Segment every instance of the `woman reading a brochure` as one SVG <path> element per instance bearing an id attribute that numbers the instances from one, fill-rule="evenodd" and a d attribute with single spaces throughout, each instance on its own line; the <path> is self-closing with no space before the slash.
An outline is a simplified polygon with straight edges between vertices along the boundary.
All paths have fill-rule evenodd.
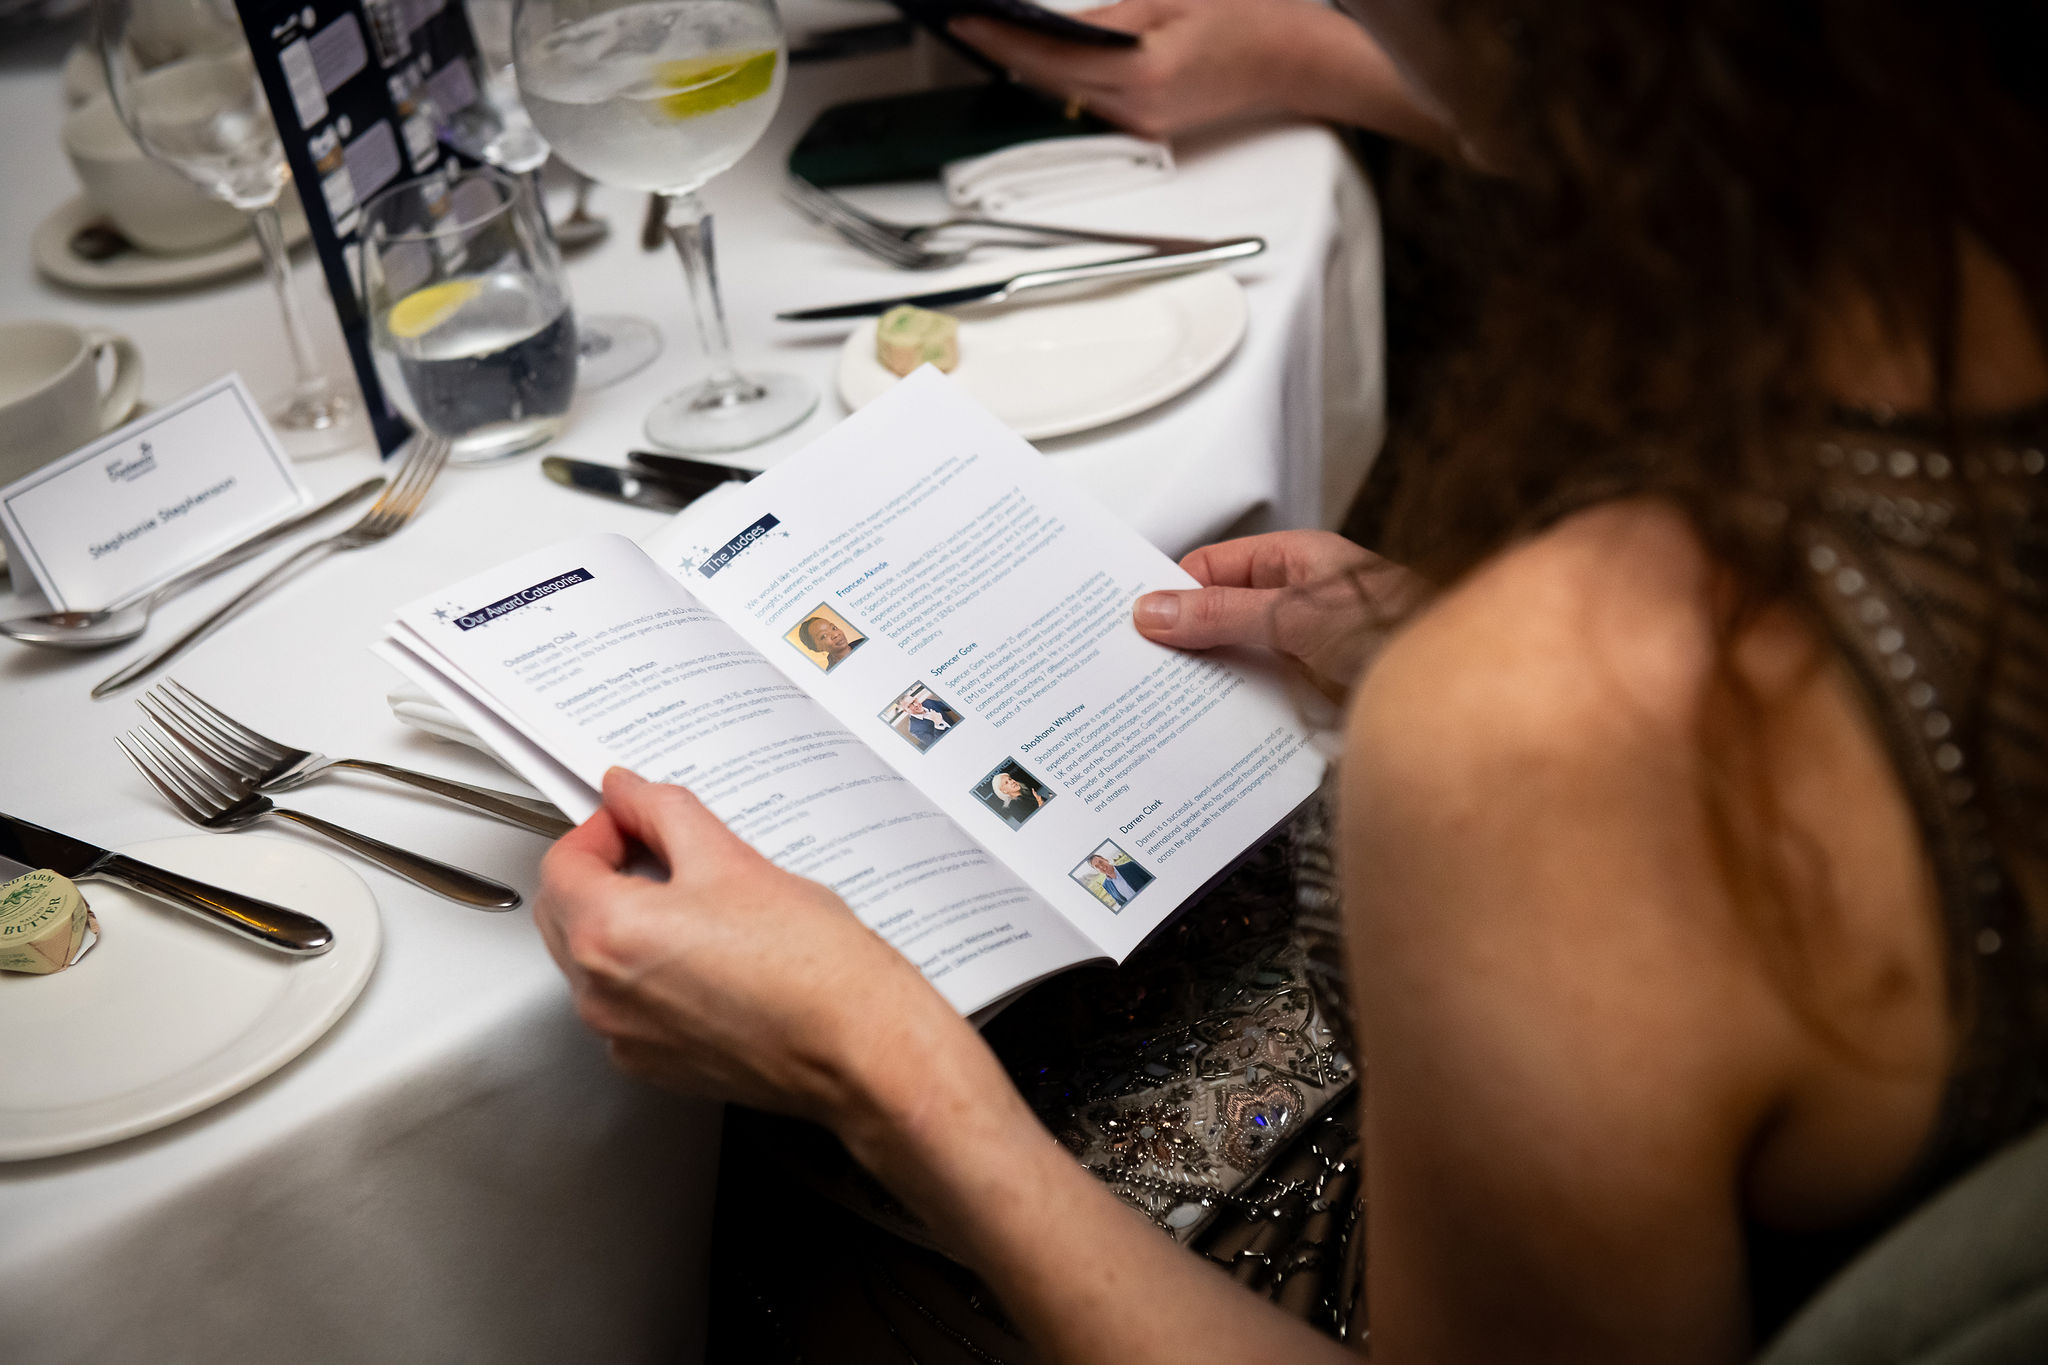
<path id="1" fill-rule="evenodd" d="M 1185 561 L 1204 588 L 1138 600 L 1137 628 L 1187 650 L 1242 644 L 1279 650 L 1347 708 L 1336 794 L 1346 1008 L 1370 1082 L 1365 1128 L 1366 1306 L 1343 1325 L 1382 1361 L 1739 1361 L 1906 1213 L 2048 1118 L 2048 993 L 2042 980 L 2048 735 L 2048 348 L 2048 193 L 2048 32 L 2035 9 L 1989 2 L 1636 6 L 1613 0 L 1361 6 L 1403 75 L 1522 199 L 1519 214 L 1491 223 L 1480 324 L 1392 512 L 1399 571 L 1335 537 L 1301 531 L 1208 547 Z M 775 870 L 685 792 L 613 771 L 602 811 L 549 854 L 539 919 L 588 1020 L 635 1075 L 822 1123 L 986 1286 L 1035 1358 L 1077 1362 L 1342 1361 L 1353 1350 L 1187 1253 L 1111 1195 L 1043 1128 L 975 1029 L 823 887 Z M 637 843 L 671 869 L 666 883 L 620 872 Z"/>

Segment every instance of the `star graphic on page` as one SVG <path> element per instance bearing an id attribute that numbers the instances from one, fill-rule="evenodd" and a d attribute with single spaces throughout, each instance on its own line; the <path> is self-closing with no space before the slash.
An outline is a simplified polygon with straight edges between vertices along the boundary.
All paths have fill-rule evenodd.
<path id="1" fill-rule="evenodd" d="M 436 608 L 433 612 L 435 619 L 439 622 L 445 623 L 449 618 L 449 612 L 445 609 Z"/>

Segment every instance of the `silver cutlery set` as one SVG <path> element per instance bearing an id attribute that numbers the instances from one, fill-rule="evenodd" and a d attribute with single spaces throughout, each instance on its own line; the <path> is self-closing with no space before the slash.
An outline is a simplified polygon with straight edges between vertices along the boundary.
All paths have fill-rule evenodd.
<path id="1" fill-rule="evenodd" d="M 237 830 L 269 816 L 289 821 L 331 840 L 430 891 L 482 909 L 511 909 L 520 903 L 519 893 L 502 883 L 352 831 L 317 816 L 279 806 L 265 793 L 288 790 L 337 765 L 313 754 L 279 745 L 244 727 L 176 684 L 152 690 L 139 704 L 150 721 L 115 740 L 138 770 L 179 814 L 202 829 Z M 508 820 L 503 808 L 484 806 L 474 799 L 475 788 L 458 794 L 437 779 L 426 778 L 444 794 Z M 362 765 L 366 771 L 404 772 L 408 781 L 426 776 L 381 765 Z M 541 816 L 535 810 L 513 821 L 531 829 Z M 514 800 L 497 793 L 485 793 L 504 806 Z M 276 762 L 272 754 L 298 755 L 292 762 Z M 558 834 L 567 830 L 566 821 L 556 821 Z"/>
<path id="2" fill-rule="evenodd" d="M 553 839 L 572 827 L 549 803 L 367 759 L 335 758 L 281 743 L 242 723 L 171 680 L 137 700 L 146 721 L 115 740 L 143 777 L 180 816 L 206 830 L 235 830 L 271 817 L 312 831 L 434 893 L 479 908 L 504 911 L 520 904 L 519 892 L 499 881 L 393 845 L 271 800 L 335 771 L 359 772 L 421 790 Z M 336 533 L 304 545 L 164 647 L 125 666 L 91 690 L 96 699 L 138 681 L 182 653 L 258 596 L 330 555 L 383 542 L 414 520 L 449 454 L 448 442 L 422 433 L 390 480 L 375 477 L 294 518 L 247 539 L 157 587 L 92 612 L 53 612 L 0 622 L 0 632 L 26 643 L 74 649 L 103 647 L 140 636 L 154 607 L 176 593 L 258 554 L 294 532 L 367 496 L 380 494 L 358 520 Z M 0 813 L 0 873 L 46 867 L 68 877 L 113 879 L 275 950 L 301 955 L 323 953 L 333 942 L 327 927 L 303 914 L 134 860 Z"/>
<path id="3" fill-rule="evenodd" d="M 1212 240 L 1113 233 L 960 214 L 929 223 L 907 225 L 879 218 L 800 178 L 789 177 L 784 200 L 809 220 L 829 229 L 860 251 L 897 268 L 921 272 L 955 266 L 980 246 L 1038 247 L 1086 242 L 1131 246 L 1139 251 L 1110 260 L 1069 267 L 1024 272 L 1005 280 L 779 313 L 778 320 L 796 322 L 874 316 L 901 304 L 942 309 L 976 303 L 999 303 L 1031 290 L 1183 273 L 1257 255 L 1266 249 L 1265 239 L 1254 236 Z M 950 245 L 937 244 L 950 233 L 956 239 Z"/>
<path id="4" fill-rule="evenodd" d="M 977 248 L 990 245 L 1023 246 L 1092 242 L 1143 247 L 1157 253 L 1170 254 L 1202 249 L 1214 243 L 1192 238 L 1125 234 L 993 218 L 975 214 L 956 214 L 928 224 L 901 224 L 869 214 L 841 197 L 793 175 L 788 180 L 784 199 L 804 217 L 837 233 L 851 245 L 897 268 L 916 270 L 944 269 L 963 261 Z M 935 240 L 949 233 L 967 238 L 956 245 L 937 246 Z"/>
<path id="5" fill-rule="evenodd" d="M 302 547 L 260 579 L 238 593 L 162 649 L 120 669 L 92 688 L 92 697 L 101 698 L 156 671 L 220 625 L 249 602 L 332 553 L 356 549 L 381 542 L 403 528 L 418 513 L 428 491 L 446 461 L 451 446 L 445 439 L 423 432 L 414 439 L 399 470 L 368 510 L 353 524 L 334 535 Z"/>
<path id="6" fill-rule="evenodd" d="M 205 830 L 235 830 L 271 815 L 311 830 L 437 894 L 485 910 L 508 910 L 521 904 L 518 891 L 500 882 L 393 845 L 312 815 L 278 806 L 270 799 L 336 770 L 364 772 L 444 797 L 528 830 L 556 837 L 572 828 L 556 809 L 543 802 L 368 760 L 332 758 L 275 741 L 221 711 L 174 681 L 166 681 L 137 700 L 147 720 L 115 740 L 139 772 L 178 814 Z M 315 956 L 333 947 L 333 933 L 314 917 L 108 850 L 0 812 L 0 879 L 43 867 L 74 880 L 113 880 L 265 947 L 296 956 Z"/>
<path id="7" fill-rule="evenodd" d="M 51 612 L 0 621 L 0 632 L 24 643 L 66 649 L 94 649 L 122 643 L 142 635 L 156 606 L 201 581 L 253 557 L 289 535 L 383 488 L 386 480 L 378 475 L 310 510 L 248 538 L 153 589 L 117 600 L 100 610 Z"/>
<path id="8" fill-rule="evenodd" d="M 415 517 L 450 452 L 447 441 L 424 433 L 414 440 L 394 477 L 375 476 L 309 510 L 243 540 L 152 589 L 117 601 L 95 611 L 56 611 L 0 620 L 0 633 L 22 643 L 51 648 L 82 650 L 103 648 L 137 638 L 146 630 L 153 608 L 191 586 L 253 558 L 290 535 L 376 492 L 379 496 L 357 521 L 334 535 L 307 544 L 203 618 L 168 645 L 125 666 L 93 687 L 91 695 L 99 699 L 130 685 L 158 669 L 213 631 L 247 604 L 331 553 L 375 544 L 398 532 Z"/>

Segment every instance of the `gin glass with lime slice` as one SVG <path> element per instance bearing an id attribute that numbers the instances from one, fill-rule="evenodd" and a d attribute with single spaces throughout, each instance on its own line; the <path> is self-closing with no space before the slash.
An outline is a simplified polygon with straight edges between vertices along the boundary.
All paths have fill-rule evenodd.
<path id="1" fill-rule="evenodd" d="M 574 392 L 577 372 L 576 330 L 558 256 L 526 182 L 485 167 L 449 176 L 439 172 L 387 189 L 363 206 L 361 231 L 364 310 L 371 323 L 371 353 L 383 386 L 409 422 L 450 440 L 453 463 L 485 463 L 528 450 L 559 434 Z"/>
<path id="2" fill-rule="evenodd" d="M 750 447 L 798 424 L 816 407 L 816 390 L 793 374 L 740 372 L 735 366 L 716 276 L 711 219 L 697 191 L 740 158 L 760 137 L 780 101 L 787 61 L 780 21 L 771 0 L 517 0 L 513 26 L 514 61 L 523 104 L 543 136 L 569 166 L 603 183 L 659 193 L 667 200 L 667 228 L 682 259 L 711 373 L 695 386 L 664 399 L 646 419 L 647 436 L 657 444 L 684 452 L 712 452 Z"/>

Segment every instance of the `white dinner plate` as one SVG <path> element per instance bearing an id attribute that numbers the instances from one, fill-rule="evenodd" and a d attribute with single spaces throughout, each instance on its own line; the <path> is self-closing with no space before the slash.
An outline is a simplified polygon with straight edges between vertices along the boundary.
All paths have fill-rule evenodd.
<path id="1" fill-rule="evenodd" d="M 103 216 L 81 195 L 68 201 L 43 220 L 33 235 L 30 252 L 37 268 L 53 281 L 82 289 L 104 291 L 153 290 L 189 287 L 242 273 L 261 265 L 261 249 L 252 230 L 215 248 L 187 254 L 163 255 L 137 250 L 124 251 L 104 261 L 89 261 L 70 250 L 69 242 L 81 228 Z M 309 236 L 306 221 L 295 196 L 288 192 L 280 207 L 288 246 L 295 247 Z"/>
<path id="2" fill-rule="evenodd" d="M 1236 348 L 1247 326 L 1247 307 L 1242 286 L 1227 272 L 1212 270 L 1159 281 L 1141 282 L 1081 297 L 1035 303 L 1023 302 L 960 315 L 959 362 L 951 376 L 1021 436 L 1034 440 L 1080 432 L 1141 413 L 1185 392 L 1218 368 Z M 875 320 L 864 320 L 845 341 L 836 377 L 840 396 L 855 410 L 887 391 L 898 378 L 875 358 Z"/>
<path id="3" fill-rule="evenodd" d="M 314 915 L 331 927 L 336 945 L 320 956 L 299 959 L 258 946 L 152 899 L 99 879 L 80 884 L 100 923 L 100 941 L 70 969 L 47 977 L 0 972 L 0 1034 L 8 1055 L 0 1071 L 0 1160 L 16 1160 L 88 1149 L 161 1127 L 234 1095 L 294 1059 L 342 1017 L 367 983 L 380 951 L 381 929 L 376 902 L 355 872 L 325 853 L 288 840 L 247 834 L 215 834 L 155 840 L 124 849 L 130 856 Z"/>

